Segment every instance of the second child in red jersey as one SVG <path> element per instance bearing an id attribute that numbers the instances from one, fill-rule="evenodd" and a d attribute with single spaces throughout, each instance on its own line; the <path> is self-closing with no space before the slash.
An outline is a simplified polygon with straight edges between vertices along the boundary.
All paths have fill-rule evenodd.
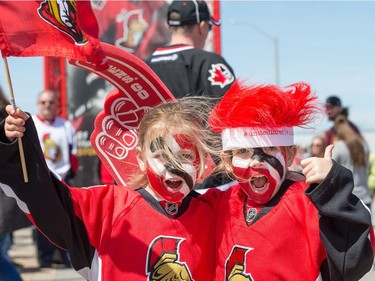
<path id="1" fill-rule="evenodd" d="M 221 133 L 223 170 L 231 175 L 239 183 L 224 191 L 210 189 L 202 196 L 213 205 L 216 211 L 216 237 L 217 247 L 216 280 L 302 280 L 306 281 L 327 280 L 358 280 L 371 269 L 373 261 L 373 233 L 370 213 L 359 199 L 352 194 L 353 186 L 353 178 L 350 171 L 334 162 L 331 157 L 332 147 L 327 148 L 324 158 L 309 158 L 302 161 L 303 173 L 305 177 L 288 171 L 296 153 L 293 136 L 293 126 L 307 126 L 318 111 L 317 98 L 306 83 L 298 83 L 283 89 L 273 85 L 248 85 L 237 81 L 215 107 L 210 117 L 210 125 L 213 130 Z"/>

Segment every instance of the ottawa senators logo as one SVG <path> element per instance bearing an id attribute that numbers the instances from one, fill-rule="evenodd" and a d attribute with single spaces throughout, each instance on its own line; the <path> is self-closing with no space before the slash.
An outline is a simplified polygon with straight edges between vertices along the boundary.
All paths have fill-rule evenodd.
<path id="1" fill-rule="evenodd" d="M 245 273 L 246 257 L 246 253 L 251 250 L 253 249 L 239 246 L 234 246 L 231 253 L 226 262 L 225 267 L 225 281 L 254 281 L 254 280 L 251 275 L 252 274 Z"/>
<path id="2" fill-rule="evenodd" d="M 72 0 L 46 0 L 40 4 L 40 6 L 38 9 L 38 13 L 41 18 L 48 23 L 66 34 L 72 38 L 76 44 L 81 45 L 87 44 L 88 40 L 79 27 L 76 20 L 76 1 Z"/>
<path id="3" fill-rule="evenodd" d="M 61 160 L 61 148 L 50 138 L 50 134 L 46 134 L 43 136 L 44 156 L 45 158 L 52 161 L 54 163 L 55 163 Z"/>
<path id="4" fill-rule="evenodd" d="M 143 17 L 143 9 L 136 10 L 129 10 L 131 11 L 122 10 L 120 14 L 116 16 L 116 21 L 123 24 L 123 36 L 115 41 L 115 46 L 123 49 L 129 52 L 134 53 L 140 44 L 148 27 L 147 23 Z"/>
<path id="5" fill-rule="evenodd" d="M 155 238 L 149 247 L 148 251 L 146 273 L 148 276 L 148 281 L 167 281 L 171 280 L 176 281 L 194 281 L 191 276 L 188 266 L 183 262 L 179 261 L 179 245 L 185 239 L 176 237 L 158 236 L 160 237 Z"/>
<path id="6" fill-rule="evenodd" d="M 209 75 L 208 80 L 210 81 L 212 86 L 216 85 L 221 87 L 222 88 L 223 88 L 227 85 L 231 84 L 234 80 L 234 76 L 228 68 L 227 66 L 221 63 L 217 63 L 219 64 L 213 64 L 211 65 L 211 69 L 209 71 Z"/>

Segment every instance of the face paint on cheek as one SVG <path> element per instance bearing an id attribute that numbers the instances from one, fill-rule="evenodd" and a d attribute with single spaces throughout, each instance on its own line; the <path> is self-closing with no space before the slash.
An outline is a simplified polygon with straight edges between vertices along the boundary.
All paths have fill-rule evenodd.
<path id="1" fill-rule="evenodd" d="M 189 139 L 188 139 L 186 135 L 180 134 L 175 134 L 173 137 L 174 140 L 177 144 L 179 148 L 184 150 L 188 150 L 192 151 L 195 155 L 195 160 L 194 158 L 193 164 L 195 167 L 199 167 L 201 158 L 200 159 L 200 155 L 196 145 Z"/>
<path id="2" fill-rule="evenodd" d="M 174 190 L 168 186 L 168 184 L 167 180 L 165 176 L 159 175 L 148 165 L 147 164 L 147 169 L 146 171 L 148 180 L 151 187 L 157 194 L 165 200 L 169 202 L 178 202 L 182 200 L 190 191 L 186 184 L 183 184 L 178 190 Z"/>
<path id="3" fill-rule="evenodd" d="M 153 158 L 150 154 L 147 157 L 147 167 L 146 172 L 150 185 L 155 191 L 158 194 L 163 198 L 166 199 L 167 196 L 168 198 L 168 193 L 167 189 L 164 184 L 167 171 L 163 163 L 157 159 Z"/>
<path id="4" fill-rule="evenodd" d="M 179 194 L 174 194 L 168 191 L 168 187 L 165 184 L 165 178 L 154 173 L 154 171 L 149 167 L 147 167 L 147 177 L 149 181 L 149 183 L 152 189 L 161 197 L 165 200 L 169 202 L 175 202 L 180 201 L 183 197 L 183 195 L 176 196 Z"/>
<path id="5" fill-rule="evenodd" d="M 287 170 L 286 166 L 284 153 L 281 151 L 279 151 L 273 158 L 275 159 L 274 160 L 270 162 L 270 166 L 269 170 L 270 174 L 275 180 L 276 182 L 280 183 L 279 185 L 281 186 L 282 181 L 284 180 Z"/>
<path id="6" fill-rule="evenodd" d="M 167 170 L 172 173 L 182 178 L 188 186 L 191 191 L 194 186 L 197 179 L 197 170 L 199 166 L 200 162 L 200 156 L 197 147 L 186 135 L 182 134 L 174 134 L 173 136 L 169 136 L 167 140 L 168 145 L 171 151 L 176 155 L 186 152 L 190 157 L 195 157 L 191 163 L 191 160 L 182 158 L 181 167 L 177 167 L 171 162 L 166 166 Z"/>
<path id="7" fill-rule="evenodd" d="M 238 168 L 235 168 L 235 173 L 241 173 L 244 175 L 241 180 L 238 181 L 241 188 L 248 196 L 251 203 L 252 202 L 256 205 L 262 206 L 269 202 L 277 191 L 278 189 L 278 183 L 269 173 L 268 169 L 255 169 L 256 171 L 250 167 L 244 171 L 238 171 Z M 263 179 L 264 186 L 260 188 L 256 188 L 255 182 L 251 182 L 252 175 L 257 175 L 261 174 L 267 179 Z"/>
<path id="8" fill-rule="evenodd" d="M 168 161 L 168 159 L 159 160 L 159 158 L 154 158 L 152 153 L 156 153 L 159 147 L 154 143 L 158 142 L 160 143 L 164 141 L 163 139 L 159 138 L 150 146 L 151 153 L 147 157 L 147 176 L 153 190 L 164 199 L 170 202 L 176 202 L 180 201 L 193 189 L 197 176 L 196 169 L 194 165 L 190 163 L 182 163 L 180 168 L 176 167 L 172 161 Z M 172 153 L 178 153 L 181 149 L 173 138 L 167 140 L 168 147 Z M 160 153 L 161 156 L 166 154 Z"/>
<path id="9" fill-rule="evenodd" d="M 172 173 L 170 174 L 176 175 L 182 178 L 190 189 L 192 189 L 193 188 L 195 183 L 196 173 L 189 173 L 186 168 L 186 164 L 183 168 L 184 169 L 179 169 L 179 168 L 174 166 L 173 163 L 167 163 L 165 166 L 168 172 Z"/>
<path id="10" fill-rule="evenodd" d="M 171 174 L 173 180 L 172 181 L 166 177 L 158 175 L 154 172 L 152 168 L 147 167 L 147 176 L 151 187 L 158 195 L 164 199 L 169 202 L 178 202 L 188 195 L 194 186 L 194 182 L 189 174 L 185 173 L 180 175 L 176 174 Z M 178 179 L 177 184 L 178 182 L 178 187 L 174 188 L 173 185 L 174 185 L 173 181 L 176 182 L 176 177 L 173 177 L 173 175 L 177 175 L 179 178 L 183 178 L 183 180 Z"/>
<path id="11" fill-rule="evenodd" d="M 273 169 L 274 171 L 278 173 L 280 178 L 282 178 L 285 171 L 282 163 L 284 163 L 284 159 L 282 159 L 282 155 L 280 151 L 276 151 L 278 152 L 273 156 L 266 153 L 260 148 L 256 148 L 252 157 L 252 159 L 255 159 L 261 162 L 265 162 L 269 164 Z"/>
<path id="12" fill-rule="evenodd" d="M 283 156 L 280 151 L 275 157 L 267 155 L 266 160 L 261 157 L 257 157 L 256 160 L 252 157 L 251 159 L 239 159 L 234 157 L 232 161 L 233 171 L 238 180 L 239 184 L 244 192 L 249 196 L 249 200 L 251 201 L 256 205 L 264 205 L 270 201 L 280 188 L 283 179 L 285 174 L 285 165 Z M 253 160 L 261 162 L 264 164 L 251 169 Z"/>
<path id="13" fill-rule="evenodd" d="M 246 179 L 248 177 L 247 172 L 247 171 L 250 166 L 251 159 L 250 158 L 246 159 L 239 158 L 234 156 L 232 160 L 233 172 L 237 179 L 241 179 L 242 178 Z"/>

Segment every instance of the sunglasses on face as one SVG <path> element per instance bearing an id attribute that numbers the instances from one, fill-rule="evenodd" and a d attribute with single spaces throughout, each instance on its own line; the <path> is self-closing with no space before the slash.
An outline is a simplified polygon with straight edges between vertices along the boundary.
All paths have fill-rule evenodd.
<path id="1" fill-rule="evenodd" d="M 312 144 L 312 147 L 322 147 L 322 144 Z"/>
<path id="2" fill-rule="evenodd" d="M 325 106 L 326 110 L 331 110 L 339 106 L 336 105 L 326 104 Z"/>

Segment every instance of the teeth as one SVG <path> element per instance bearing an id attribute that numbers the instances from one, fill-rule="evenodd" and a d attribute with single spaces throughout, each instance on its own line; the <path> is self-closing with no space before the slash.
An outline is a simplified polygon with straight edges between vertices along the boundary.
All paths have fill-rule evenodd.
<path id="1" fill-rule="evenodd" d="M 168 187 L 172 188 L 176 188 L 180 186 L 182 182 L 181 180 L 166 180 L 165 183 Z"/>
<path id="2" fill-rule="evenodd" d="M 166 180 L 173 183 L 175 183 L 181 181 L 179 180 Z"/>

